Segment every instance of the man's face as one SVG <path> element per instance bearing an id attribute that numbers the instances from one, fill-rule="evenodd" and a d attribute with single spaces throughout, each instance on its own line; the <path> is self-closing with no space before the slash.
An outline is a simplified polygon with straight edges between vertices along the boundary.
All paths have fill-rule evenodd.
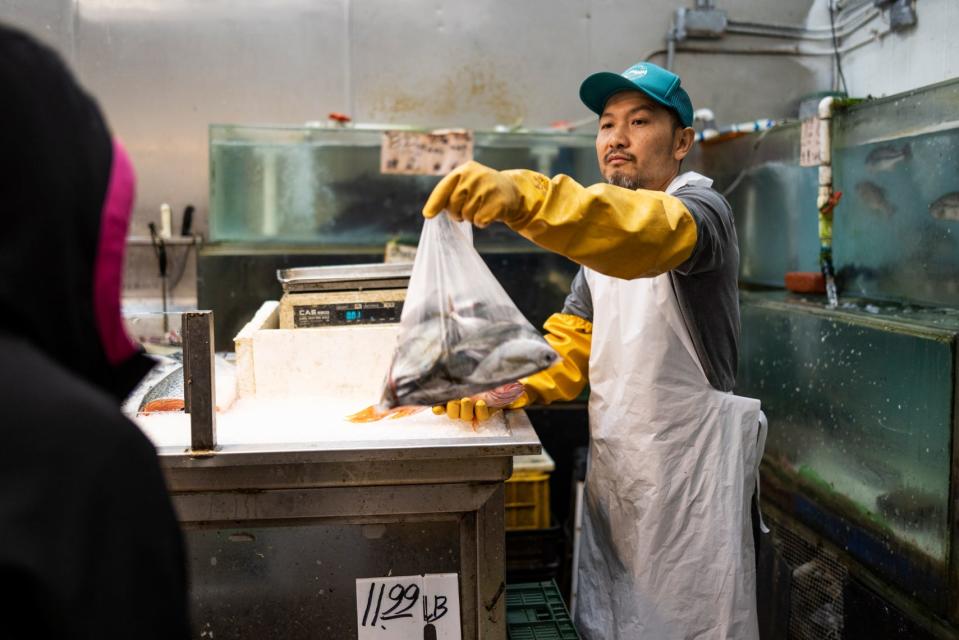
<path id="1" fill-rule="evenodd" d="M 671 180 L 678 174 L 680 161 L 688 152 L 692 139 L 692 130 L 678 126 L 674 117 L 667 109 L 639 91 L 625 91 L 613 95 L 608 101 L 599 122 L 599 129 L 596 140 L 597 155 L 601 172 L 608 183 L 632 189 L 665 190 Z"/>

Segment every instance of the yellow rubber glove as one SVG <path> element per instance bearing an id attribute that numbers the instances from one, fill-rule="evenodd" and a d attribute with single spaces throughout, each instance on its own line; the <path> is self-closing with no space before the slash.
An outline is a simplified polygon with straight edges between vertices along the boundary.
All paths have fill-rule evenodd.
<path id="1" fill-rule="evenodd" d="M 497 171 L 475 161 L 471 161 L 458 167 L 444 177 L 432 192 L 423 210 L 423 215 L 430 219 L 444 210 L 456 221 L 466 220 L 482 228 L 496 221 L 511 217 L 521 204 L 519 193 L 505 172 Z"/>
<path id="2" fill-rule="evenodd" d="M 547 369 L 522 380 L 525 388 L 524 394 L 511 404 L 509 408 L 521 408 L 533 404 L 547 404 L 557 401 L 569 401 L 575 399 L 582 391 L 588 381 L 588 369 L 591 345 L 592 323 L 575 315 L 559 313 L 551 315 L 543 325 L 547 332 L 545 339 L 562 356 L 554 365 Z"/>
<path id="3" fill-rule="evenodd" d="M 447 417 L 453 420 L 461 420 L 469 422 L 473 421 L 474 419 L 478 422 L 486 421 L 500 409 L 490 409 L 484 400 L 478 400 L 475 402 L 470 398 L 464 398 L 460 400 L 449 401 L 445 406 L 441 405 L 437 405 L 432 408 L 433 413 L 437 415 L 442 415 L 445 413 Z"/>
<path id="4" fill-rule="evenodd" d="M 624 279 L 655 276 L 681 265 L 692 253 L 698 237 L 695 220 L 680 200 L 664 192 L 644 190 L 631 190 L 606 184 L 583 187 L 567 176 L 559 175 L 551 180 L 542 174 L 527 170 L 496 171 L 474 161 L 459 167 L 445 177 L 434 189 L 423 210 L 424 216 L 431 217 L 446 209 L 454 219 L 468 220 L 480 228 L 498 220 L 535 243 L 603 274 Z"/>

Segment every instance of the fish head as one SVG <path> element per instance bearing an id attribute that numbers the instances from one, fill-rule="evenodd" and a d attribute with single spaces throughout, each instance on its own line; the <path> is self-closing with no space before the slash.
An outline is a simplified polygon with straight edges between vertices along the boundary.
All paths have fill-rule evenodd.
<path id="1" fill-rule="evenodd" d="M 533 363 L 534 362 L 540 367 L 540 371 L 549 368 L 558 361 L 559 357 L 558 353 L 547 343 L 542 340 L 534 351 Z"/>
<path id="2" fill-rule="evenodd" d="M 499 346 L 481 365 L 486 375 L 496 380 L 515 380 L 543 370 L 551 366 L 558 359 L 558 355 L 554 349 L 540 337 L 534 338 L 522 338 L 510 340 Z"/>
<path id="3" fill-rule="evenodd" d="M 959 221 L 959 192 L 951 192 L 942 196 L 929 205 L 929 211 L 932 217 L 941 220 Z"/>

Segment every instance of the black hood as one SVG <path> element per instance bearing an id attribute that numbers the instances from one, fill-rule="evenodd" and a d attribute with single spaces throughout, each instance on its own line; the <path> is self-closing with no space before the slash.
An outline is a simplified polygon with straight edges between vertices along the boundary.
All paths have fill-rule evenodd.
<path id="1" fill-rule="evenodd" d="M 109 362 L 98 331 L 94 308 L 94 268 L 97 258 L 102 212 L 113 160 L 112 138 L 94 100 L 82 90 L 57 54 L 20 32 L 0 26 L 0 257 L 0 330 L 25 340 L 79 376 L 119 398 L 124 397 L 154 364 L 140 351 L 116 364 Z"/>

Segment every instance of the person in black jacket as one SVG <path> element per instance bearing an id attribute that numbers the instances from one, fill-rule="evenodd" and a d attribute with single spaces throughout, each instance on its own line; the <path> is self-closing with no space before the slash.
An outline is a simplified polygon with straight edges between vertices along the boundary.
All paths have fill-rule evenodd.
<path id="1" fill-rule="evenodd" d="M 185 638 L 189 636 L 185 558 L 181 536 L 153 446 L 140 430 L 120 413 L 120 402 L 153 365 L 124 332 L 120 314 L 120 289 L 124 243 L 133 201 L 134 175 L 121 145 L 113 140 L 94 100 L 80 87 L 56 54 L 22 33 L 0 26 L 0 371 L 0 592 L 0 635 L 4 638 Z"/>

